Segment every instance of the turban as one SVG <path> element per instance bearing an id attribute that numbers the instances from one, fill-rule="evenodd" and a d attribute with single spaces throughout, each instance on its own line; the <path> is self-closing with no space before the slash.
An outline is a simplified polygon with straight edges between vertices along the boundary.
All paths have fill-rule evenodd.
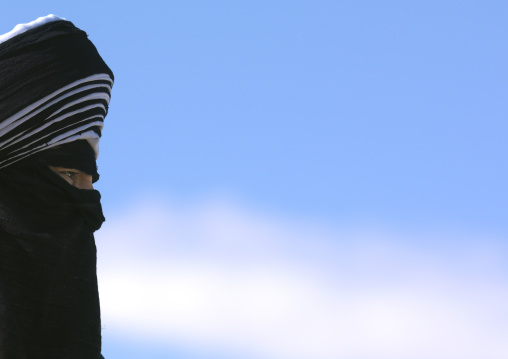
<path id="1" fill-rule="evenodd" d="M 27 24 L 18 25 L 10 32 L 0 36 L 0 168 L 6 167 L 35 153 L 78 140 L 87 140 L 98 157 L 98 144 L 107 112 L 114 78 L 112 72 L 102 59 L 85 32 L 77 28 L 70 22 L 53 15 L 47 15 Z"/>

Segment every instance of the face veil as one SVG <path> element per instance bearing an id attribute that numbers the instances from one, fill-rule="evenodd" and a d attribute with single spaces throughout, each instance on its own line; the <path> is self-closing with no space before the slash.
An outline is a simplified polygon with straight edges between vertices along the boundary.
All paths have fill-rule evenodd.
<path id="1" fill-rule="evenodd" d="M 108 109 L 113 79 L 113 75 L 85 33 L 66 20 L 51 15 L 27 24 L 19 25 L 12 31 L 0 37 L 0 358 L 101 358 L 101 323 L 96 271 L 96 249 L 93 234 L 104 222 L 99 191 L 75 188 L 49 169 L 49 165 L 77 169 L 88 174 L 96 181 L 98 176 L 95 160 L 98 155 L 98 143 Z"/>

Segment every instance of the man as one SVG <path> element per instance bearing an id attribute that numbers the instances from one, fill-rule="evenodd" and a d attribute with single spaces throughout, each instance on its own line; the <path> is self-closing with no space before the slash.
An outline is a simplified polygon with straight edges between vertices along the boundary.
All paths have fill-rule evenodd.
<path id="1" fill-rule="evenodd" d="M 0 359 L 65 358 L 101 358 L 101 325 L 96 273 L 96 251 L 93 232 L 99 228 L 104 220 L 100 203 L 100 195 L 92 186 L 99 177 L 95 161 L 98 154 L 98 145 L 109 104 L 113 75 L 83 31 L 64 19 L 50 15 L 16 27 L 12 31 L 0 37 Z"/>

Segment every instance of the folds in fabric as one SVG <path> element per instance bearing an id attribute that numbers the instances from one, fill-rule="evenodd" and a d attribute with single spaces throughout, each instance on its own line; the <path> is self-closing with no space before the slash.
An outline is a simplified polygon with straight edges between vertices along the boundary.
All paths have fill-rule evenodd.
<path id="1" fill-rule="evenodd" d="M 100 358 L 101 344 L 100 310 L 96 272 L 96 250 L 93 232 L 99 228 L 104 220 L 100 203 L 100 194 L 93 190 L 82 190 L 75 188 L 44 166 L 24 166 L 22 162 L 0 171 L 0 358 L 39 359 L 71 358 L 76 359 Z"/>
<path id="2" fill-rule="evenodd" d="M 37 152 L 80 139 L 86 139 L 94 149 L 96 156 L 98 155 L 98 141 L 101 135 L 104 119 L 107 114 L 114 77 L 112 72 L 102 59 L 85 32 L 77 28 L 70 21 L 59 20 L 49 22 L 26 31 L 0 43 L 0 169 Z"/>

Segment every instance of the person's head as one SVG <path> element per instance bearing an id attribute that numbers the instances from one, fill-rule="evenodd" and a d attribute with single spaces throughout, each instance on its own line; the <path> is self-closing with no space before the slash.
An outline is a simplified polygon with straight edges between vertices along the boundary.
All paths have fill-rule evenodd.
<path id="1" fill-rule="evenodd" d="M 98 155 L 98 145 L 109 103 L 114 76 L 102 59 L 85 32 L 77 28 L 71 22 L 49 14 L 30 23 L 16 26 L 11 32 L 0 36 L 0 170 L 31 157 L 41 158 L 51 169 L 71 185 L 83 189 L 93 189 L 92 185 L 98 178 L 95 160 Z"/>
<path id="2" fill-rule="evenodd" d="M 85 32 L 75 27 L 70 21 L 49 14 L 28 24 L 17 25 L 11 32 L 0 36 L 0 203 L 5 218 L 9 211 L 12 223 L 23 223 L 23 228 L 34 224 L 38 228 L 71 228 L 84 226 L 93 232 L 99 228 L 104 220 L 100 203 L 100 194 L 92 188 L 98 177 L 96 162 L 99 151 L 98 146 L 108 108 L 114 78 L 111 70 L 104 62 Z"/>

